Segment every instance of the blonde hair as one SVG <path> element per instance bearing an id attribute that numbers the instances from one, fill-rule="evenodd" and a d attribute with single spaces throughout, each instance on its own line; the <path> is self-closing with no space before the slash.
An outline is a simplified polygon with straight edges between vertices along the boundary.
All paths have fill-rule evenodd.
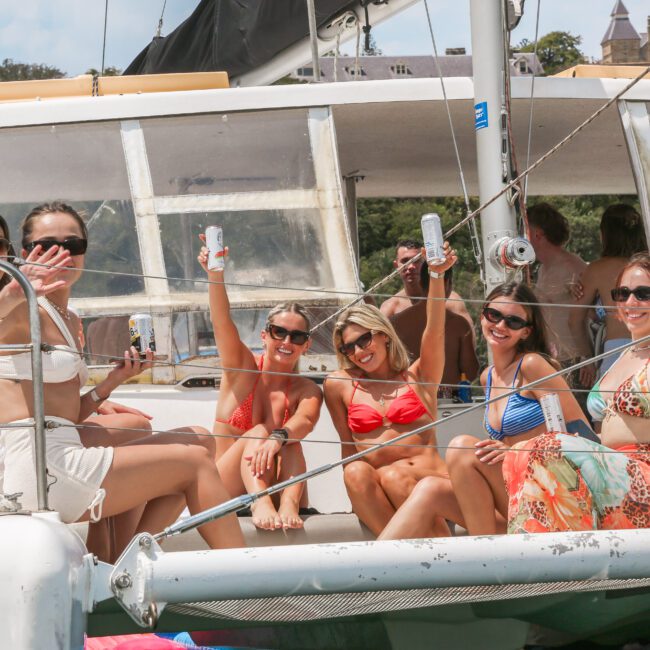
<path id="1" fill-rule="evenodd" d="M 295 302 L 287 302 L 283 303 L 279 303 L 269 311 L 266 322 L 267 326 L 272 323 L 272 319 L 276 316 L 282 313 L 296 313 L 302 317 L 306 324 L 306 330 L 310 331 L 310 319 L 306 309 L 302 304 Z"/>
<path id="2" fill-rule="evenodd" d="M 355 367 L 355 364 L 339 351 L 342 341 L 343 332 L 349 324 L 355 324 L 377 333 L 383 333 L 387 338 L 388 362 L 391 369 L 395 372 L 401 372 L 407 369 L 409 365 L 409 358 L 406 348 L 398 336 L 393 326 L 377 307 L 366 304 L 351 307 L 343 313 L 335 325 L 333 333 L 333 343 L 336 353 L 339 366 L 344 369 Z"/>

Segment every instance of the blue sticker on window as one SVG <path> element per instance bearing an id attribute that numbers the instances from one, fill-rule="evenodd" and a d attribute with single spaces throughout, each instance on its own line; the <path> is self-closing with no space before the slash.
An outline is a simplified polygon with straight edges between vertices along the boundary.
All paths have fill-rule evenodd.
<path id="1" fill-rule="evenodd" d="M 479 130 L 488 126 L 488 111 L 487 102 L 486 101 L 475 104 L 475 130 Z"/>

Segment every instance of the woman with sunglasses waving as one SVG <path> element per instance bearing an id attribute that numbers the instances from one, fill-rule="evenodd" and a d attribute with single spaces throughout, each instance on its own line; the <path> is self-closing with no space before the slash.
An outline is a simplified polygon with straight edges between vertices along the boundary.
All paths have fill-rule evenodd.
<path id="1" fill-rule="evenodd" d="M 599 413 L 602 420 L 601 443 L 562 434 L 546 434 L 518 446 L 518 453 L 510 455 L 503 466 L 509 494 L 508 532 L 550 532 L 571 530 L 650 528 L 650 363 L 650 308 L 650 256 L 644 252 L 633 256 L 617 277 L 611 297 L 616 304 L 618 316 L 633 340 L 640 343 L 625 350 L 589 394 L 589 407 Z"/>
<path id="2" fill-rule="evenodd" d="M 66 523 L 99 519 L 128 512 L 146 503 L 134 531 L 159 532 L 177 512 L 179 495 L 183 496 L 191 512 L 195 513 L 217 505 L 229 498 L 213 461 L 214 448 L 200 442 L 205 429 L 193 428 L 151 436 L 124 445 L 83 447 L 77 428 L 118 385 L 151 366 L 152 354 L 149 349 L 143 362 L 134 347 L 124 353 L 124 357 L 93 390 L 79 395 L 89 375 L 77 342 L 78 321 L 67 308 L 71 290 L 83 271 L 87 239 L 86 224 L 71 206 L 58 202 L 35 207 L 22 222 L 23 254 L 31 261 L 48 259 L 56 264 L 57 272 L 45 280 L 58 286 L 39 299 L 42 340 L 51 347 L 43 356 L 43 383 L 46 420 L 53 425 L 46 433 L 46 455 L 49 502 Z M 12 425 L 0 430 L 5 449 L 4 493 L 20 492 L 22 506 L 33 511 L 37 507 L 34 456 L 32 377 L 29 353 L 0 353 L 0 411 L 3 421 Z M 0 344 L 18 344 L 30 341 L 27 305 L 23 297 L 0 321 Z M 243 538 L 235 517 L 204 525 L 198 530 L 212 548 L 243 546 Z"/>
<path id="3" fill-rule="evenodd" d="M 319 417 L 323 394 L 314 382 L 298 375 L 297 369 L 300 357 L 310 346 L 310 323 L 305 308 L 297 303 L 281 303 L 269 311 L 265 328 L 261 333 L 264 353 L 256 356 L 243 342 L 231 316 L 223 269 L 207 271 L 208 250 L 203 246 L 197 260 L 207 272 L 211 283 L 209 287 L 210 314 L 223 371 L 214 428 L 217 439 L 217 466 L 227 488 L 232 495 L 257 492 L 307 470 L 300 442 L 314 427 Z M 257 528 L 272 530 L 303 527 L 299 512 L 301 503 L 305 499 L 303 483 L 286 488 L 281 494 L 277 506 L 270 497 L 259 498 L 252 507 L 252 519 Z"/>
<path id="4" fill-rule="evenodd" d="M 446 260 L 440 265 L 429 265 L 431 279 L 428 292 L 426 325 L 422 337 L 420 358 L 410 365 L 406 349 L 391 324 L 377 308 L 369 305 L 353 306 L 341 315 L 334 328 L 333 340 L 341 369 L 330 375 L 325 382 L 325 399 L 335 426 L 343 443 L 342 451 L 344 458 L 371 445 L 388 441 L 403 433 L 432 423 L 437 417 L 437 391 L 444 368 L 444 347 L 445 307 L 444 272 L 456 262 L 456 254 L 445 243 Z M 427 479 L 444 483 L 450 494 L 450 486 L 445 465 L 435 446 L 435 431 L 431 428 L 407 438 L 395 446 L 388 446 L 344 467 L 344 480 L 354 511 L 362 522 L 376 535 L 380 535 L 391 521 L 400 516 L 400 509 L 419 483 Z M 449 530 L 443 518 L 438 517 L 422 529 L 410 529 L 411 536 L 449 535 Z"/>

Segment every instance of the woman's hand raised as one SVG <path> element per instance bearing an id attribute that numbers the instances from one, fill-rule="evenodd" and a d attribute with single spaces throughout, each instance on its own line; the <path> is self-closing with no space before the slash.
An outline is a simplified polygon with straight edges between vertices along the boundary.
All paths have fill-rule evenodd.
<path id="1" fill-rule="evenodd" d="M 209 253 L 208 249 L 204 244 L 201 248 L 197 259 L 202 268 L 208 273 L 208 261 Z M 199 234 L 199 237 L 205 245 L 205 234 Z M 224 249 L 224 257 L 228 256 L 228 248 L 227 245 Z M 219 270 L 224 270 L 222 269 L 216 269 Z M 213 270 L 209 272 L 214 272 Z"/>
<path id="2" fill-rule="evenodd" d="M 65 286 L 65 280 L 54 280 L 58 275 L 68 267 L 74 266 L 69 251 L 58 246 L 53 246 L 48 250 L 42 253 L 42 247 L 38 243 L 26 258 L 24 263 L 20 266 L 21 272 L 27 277 L 38 296 L 45 296 Z M 6 291 L 11 295 L 18 298 L 24 298 L 24 291 L 14 278 L 6 287 Z"/>
<path id="3" fill-rule="evenodd" d="M 427 263 L 430 272 L 434 272 L 438 274 L 443 274 L 457 262 L 457 258 L 456 251 L 452 248 L 447 240 L 444 244 L 444 248 L 445 260 L 441 263 Z M 426 252 L 425 248 L 421 248 L 422 256 L 426 262 Z"/>

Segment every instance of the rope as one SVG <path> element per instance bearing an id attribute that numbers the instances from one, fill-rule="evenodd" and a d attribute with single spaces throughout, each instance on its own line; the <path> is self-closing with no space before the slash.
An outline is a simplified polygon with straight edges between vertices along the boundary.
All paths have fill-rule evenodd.
<path id="1" fill-rule="evenodd" d="M 166 7 L 167 0 L 164 0 L 160 17 L 158 23 L 156 34 L 155 36 L 159 38 L 160 36 L 161 38 L 163 24 L 163 20 Z"/>

